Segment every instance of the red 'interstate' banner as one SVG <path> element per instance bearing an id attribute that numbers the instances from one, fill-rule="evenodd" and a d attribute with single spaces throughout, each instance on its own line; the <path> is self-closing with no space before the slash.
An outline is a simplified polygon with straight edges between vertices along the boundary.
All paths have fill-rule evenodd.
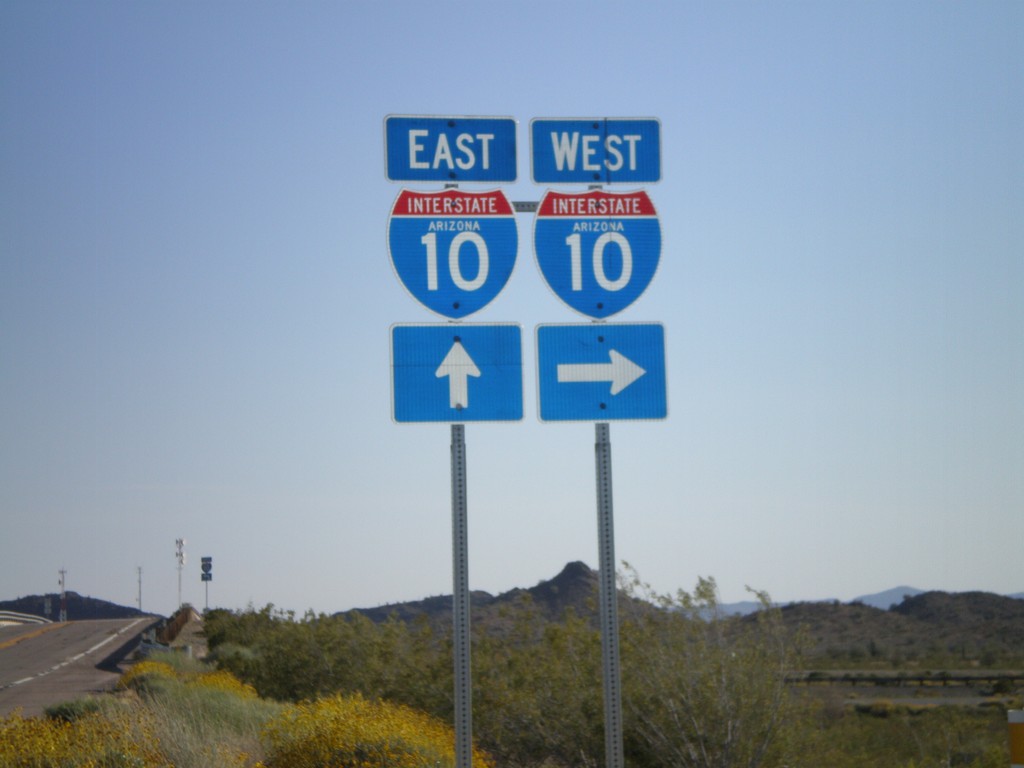
<path id="1" fill-rule="evenodd" d="M 396 200 L 392 212 L 392 216 L 444 216 L 448 217 L 471 216 L 514 216 L 512 207 L 504 193 L 498 190 L 483 192 L 470 192 L 452 189 L 435 192 L 419 192 L 403 190 Z"/>
<path id="2" fill-rule="evenodd" d="M 642 191 L 627 193 L 613 193 L 600 190 L 592 190 L 585 193 L 571 194 L 550 191 L 544 196 L 536 215 L 543 217 L 558 217 L 562 216 L 571 218 L 590 217 L 627 217 L 631 216 L 648 217 L 657 216 L 654 206 L 646 192 Z"/>

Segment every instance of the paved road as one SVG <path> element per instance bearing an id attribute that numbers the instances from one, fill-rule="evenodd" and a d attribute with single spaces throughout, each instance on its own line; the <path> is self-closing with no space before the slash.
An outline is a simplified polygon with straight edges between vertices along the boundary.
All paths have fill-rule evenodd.
<path id="1" fill-rule="evenodd" d="M 38 716 L 48 706 L 112 688 L 120 675 L 117 665 L 121 658 L 135 643 L 142 632 L 158 621 L 154 616 L 133 619 L 76 621 L 59 624 L 7 627 L 0 627 L 0 717 L 20 707 L 24 716 Z"/>

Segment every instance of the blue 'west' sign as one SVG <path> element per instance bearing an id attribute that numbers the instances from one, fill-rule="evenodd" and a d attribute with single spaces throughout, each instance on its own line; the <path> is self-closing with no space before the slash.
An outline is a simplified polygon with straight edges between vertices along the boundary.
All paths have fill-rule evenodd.
<path id="1" fill-rule="evenodd" d="M 426 422 L 519 421 L 523 414 L 521 331 L 519 325 L 505 324 L 478 325 L 468 324 L 396 325 L 391 328 L 392 377 L 392 401 L 393 417 L 396 422 Z"/>
<path id="2" fill-rule="evenodd" d="M 647 183 L 661 181 L 660 122 L 656 119 L 614 119 L 608 118 L 574 119 L 535 118 L 530 123 L 532 176 L 535 183 L 572 184 Z"/>
<path id="3" fill-rule="evenodd" d="M 667 411 L 664 330 L 661 324 L 576 324 L 572 325 L 538 325 L 537 339 L 539 414 L 542 421 L 592 421 L 665 419 Z"/>
<path id="4" fill-rule="evenodd" d="M 385 118 L 386 176 L 392 181 L 437 182 L 512 182 L 516 180 L 516 123 L 512 117 L 409 116 L 391 115 Z"/>

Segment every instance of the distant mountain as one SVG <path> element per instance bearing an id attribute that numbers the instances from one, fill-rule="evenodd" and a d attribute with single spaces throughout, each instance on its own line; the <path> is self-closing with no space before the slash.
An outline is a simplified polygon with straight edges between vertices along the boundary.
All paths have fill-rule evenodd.
<path id="1" fill-rule="evenodd" d="M 147 615 L 135 608 L 118 605 L 107 601 L 87 596 L 83 596 L 73 591 L 67 591 L 66 596 L 67 619 L 72 620 L 99 619 L 118 619 Z M 15 600 L 0 601 L 0 610 L 12 611 L 41 617 L 56 621 L 59 617 L 61 598 L 59 594 L 51 594 L 21 597 Z M 45 611 L 49 600 L 49 612 Z"/>
<path id="2" fill-rule="evenodd" d="M 887 610 L 901 601 L 904 597 L 919 594 L 923 591 L 912 587 L 897 587 L 886 591 L 854 598 L 849 603 L 862 604 L 883 610 Z M 721 604 L 721 609 L 727 615 L 745 615 L 756 612 L 762 605 L 756 601 L 741 601 L 741 602 Z M 791 601 L 786 603 L 777 604 L 781 607 L 807 601 Z M 836 600 L 820 600 L 812 602 L 829 603 L 839 602 Z"/>
<path id="3" fill-rule="evenodd" d="M 905 598 L 914 597 L 926 591 L 905 585 L 876 593 L 863 595 L 850 600 L 850 604 L 861 604 L 885 611 L 896 608 Z M 746 615 L 754 612 L 760 608 L 760 603 L 753 601 L 743 601 L 739 602 L 722 604 L 721 608 L 726 615 Z M 1004 596 L 1013 599 L 1024 599 L 1024 593 L 1017 593 Z M 807 601 L 790 601 L 792 602 L 779 604 L 779 607 Z M 839 602 L 836 600 L 821 600 L 813 602 L 830 603 Z"/>
<path id="4" fill-rule="evenodd" d="M 1002 596 L 982 592 L 944 593 L 903 586 L 841 603 L 837 600 L 780 604 L 786 623 L 806 628 L 813 652 L 877 652 L 882 646 L 924 649 L 981 649 L 1024 648 L 1024 593 Z M 581 561 L 568 563 L 557 576 L 528 589 L 516 588 L 495 596 L 483 591 L 471 592 L 471 615 L 474 626 L 500 630 L 511 622 L 515 611 L 528 606 L 546 620 L 560 620 L 567 610 L 596 621 L 599 574 Z M 343 614 L 359 613 L 377 623 L 392 617 L 405 622 L 425 620 L 439 627 L 450 628 L 452 619 L 452 596 L 442 595 L 419 600 L 348 611 Z M 67 612 L 70 620 L 135 617 L 143 614 L 135 608 L 67 592 Z M 57 620 L 61 596 L 52 594 L 0 602 L 0 610 L 9 610 Z M 723 614 L 741 616 L 753 613 L 761 606 L 754 600 L 721 605 Z M 45 610 L 47 598 L 51 604 L 49 614 Z"/>
<path id="5" fill-rule="evenodd" d="M 925 591 L 913 587 L 905 586 L 900 586 L 881 592 L 862 596 L 855 598 L 850 602 L 860 603 L 884 610 L 888 610 L 894 606 L 899 604 L 908 596 L 912 597 L 923 593 Z"/>
<path id="6" fill-rule="evenodd" d="M 733 615 L 742 616 L 754 613 L 761 608 L 761 603 L 756 601 L 742 601 L 733 603 L 724 603 L 719 606 L 724 615 Z"/>
<path id="7" fill-rule="evenodd" d="M 918 659 L 947 659 L 946 663 L 1019 663 L 1020 649 L 1024 647 L 1024 600 L 982 592 L 949 593 L 924 591 L 903 586 L 843 603 L 836 600 L 780 604 L 784 624 L 806 636 L 808 657 L 884 663 L 911 663 Z M 571 562 L 555 577 L 528 589 L 514 589 L 496 596 L 479 590 L 471 593 L 471 614 L 474 627 L 499 634 L 509 628 L 523 609 L 536 611 L 544 620 L 557 621 L 568 610 L 597 623 L 598 573 L 581 562 Z M 343 616 L 358 613 L 378 623 L 393 618 L 406 622 L 425 620 L 443 632 L 451 629 L 452 599 L 450 595 L 345 612 Z M 754 601 L 721 605 L 724 614 L 742 617 L 755 612 L 760 606 Z M 654 609 L 644 602 L 643 609 Z"/>
<path id="8" fill-rule="evenodd" d="M 980 591 L 953 593 L 930 591 L 908 598 L 892 608 L 891 612 L 932 624 L 952 628 L 963 628 L 980 633 L 986 625 L 1014 622 L 1023 622 L 1016 634 L 1020 647 L 1024 647 L 1024 604 L 1017 599 Z"/>
<path id="9" fill-rule="evenodd" d="M 971 660 L 1018 659 L 1024 644 L 1024 600 L 982 592 L 950 593 L 931 591 L 907 597 L 887 611 L 856 601 L 846 604 L 835 602 L 795 603 L 782 608 L 783 619 L 789 626 L 804 628 L 811 655 L 911 660 L 945 655 Z"/>
<path id="10" fill-rule="evenodd" d="M 483 591 L 471 591 L 471 612 L 475 621 L 516 602 L 528 601 L 548 619 L 559 619 L 567 608 L 572 608 L 581 615 L 594 612 L 598 585 L 598 573 L 582 562 L 576 561 L 567 564 L 557 576 L 528 589 L 516 588 L 495 596 Z M 391 618 L 409 622 L 423 616 L 436 621 L 451 621 L 452 595 L 442 595 L 419 600 L 351 610 L 342 614 L 359 613 L 376 622 L 381 622 Z M 884 612 L 898 610 L 903 603 L 924 594 L 935 594 L 910 586 L 900 586 L 885 591 L 856 597 L 848 604 L 864 606 Z M 747 615 L 758 610 L 761 604 L 755 600 L 721 604 L 720 608 L 725 615 Z M 983 600 L 979 596 L 986 595 L 1000 600 L 1024 598 L 1024 593 L 1003 597 L 987 593 L 972 592 L 953 594 L 972 596 L 964 599 L 971 601 Z M 836 600 L 794 602 L 779 604 L 783 608 L 799 605 L 843 605 Z"/>

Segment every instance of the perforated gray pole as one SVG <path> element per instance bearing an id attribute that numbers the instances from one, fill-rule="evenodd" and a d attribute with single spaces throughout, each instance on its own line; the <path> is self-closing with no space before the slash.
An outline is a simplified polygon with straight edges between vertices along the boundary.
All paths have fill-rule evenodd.
<path id="1" fill-rule="evenodd" d="M 452 492 L 453 554 L 453 655 L 455 686 L 456 768 L 472 768 L 472 719 L 471 680 L 470 615 L 470 598 L 468 578 L 468 537 L 467 514 L 466 463 L 464 424 L 451 424 L 451 470 Z"/>
<path id="2" fill-rule="evenodd" d="M 618 626 L 617 607 L 616 567 L 614 540 L 610 429 L 608 423 L 595 423 L 595 445 L 599 554 L 599 591 L 603 668 L 606 764 L 607 768 L 624 768 Z"/>

